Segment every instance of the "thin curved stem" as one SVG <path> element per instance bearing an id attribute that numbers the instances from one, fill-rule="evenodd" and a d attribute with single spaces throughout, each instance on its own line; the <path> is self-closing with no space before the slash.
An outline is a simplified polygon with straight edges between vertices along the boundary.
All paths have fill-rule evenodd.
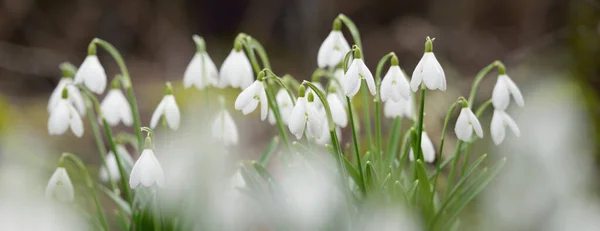
<path id="1" fill-rule="evenodd" d="M 281 86 L 287 93 L 294 106 L 295 106 L 296 100 L 296 99 L 293 93 L 289 87 L 284 83 L 282 78 L 276 75 L 269 69 L 264 68 L 263 71 L 267 72 L 268 76 L 267 74 L 263 79 L 271 79 L 273 80 Z"/>
<path id="2" fill-rule="evenodd" d="M 416 132 L 417 132 L 416 143 L 416 148 L 415 152 L 414 152 L 416 156 L 415 160 L 420 160 L 424 162 L 424 158 L 423 158 L 421 145 L 422 135 L 423 130 L 424 116 L 425 94 L 426 89 L 422 86 L 421 92 L 420 105 L 419 120 Z"/>
<path id="3" fill-rule="evenodd" d="M 361 177 L 361 182 L 357 182 L 362 185 L 362 187 L 358 187 L 362 189 L 363 196 L 364 195 L 366 195 L 366 187 L 363 170 L 359 146 L 357 138 L 357 134 L 355 124 L 354 117 L 352 109 L 352 103 L 349 97 L 346 97 L 349 110 L 349 115 L 352 132 L 352 135 L 354 147 L 355 156 L 358 164 L 358 168 L 360 179 Z"/>
<path id="4" fill-rule="evenodd" d="M 483 79 L 493 68 L 498 66 L 499 65 L 504 65 L 499 61 L 495 61 L 490 64 L 478 72 L 475 78 L 473 85 L 472 85 L 468 100 L 468 104 L 469 108 L 472 108 L 474 101 L 476 92 L 480 83 Z"/>
<path id="5" fill-rule="evenodd" d="M 363 49 L 359 31 L 358 29 L 352 20 L 345 15 L 343 14 L 339 14 L 337 18 L 341 20 L 346 26 L 350 32 L 353 38 L 354 42 L 361 50 Z"/>

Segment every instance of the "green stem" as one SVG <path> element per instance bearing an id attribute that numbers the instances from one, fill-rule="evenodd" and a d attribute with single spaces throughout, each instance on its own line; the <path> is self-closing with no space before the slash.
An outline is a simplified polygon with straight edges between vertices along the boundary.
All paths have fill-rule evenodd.
<path id="1" fill-rule="evenodd" d="M 467 164 L 470 151 L 472 144 L 474 141 L 474 139 L 472 140 L 466 144 L 465 151 L 465 159 L 463 162 L 463 164 L 461 172 L 461 176 L 463 175 L 466 169 Z M 483 111 L 492 104 L 492 100 L 490 99 L 478 107 L 480 108 L 477 109 L 475 114 L 478 119 L 480 118 Z M 477 137 L 474 138 L 477 139 Z"/>
<path id="2" fill-rule="evenodd" d="M 388 144 L 385 152 L 387 160 L 387 164 L 388 166 L 393 164 L 394 163 L 394 159 L 397 155 L 397 151 L 399 142 L 400 134 L 402 127 L 402 122 L 400 116 L 396 116 L 393 123 L 391 132 L 390 132 Z"/>
<path id="3" fill-rule="evenodd" d="M 380 94 L 381 76 L 382 71 L 385 64 L 392 56 L 396 56 L 394 52 L 390 52 L 381 58 L 377 66 L 375 74 L 376 87 L 375 104 L 375 117 L 376 141 L 377 153 L 380 159 L 380 168 L 383 172 L 383 156 L 381 140 L 381 107 L 380 109 L 381 98 Z M 386 155 L 391 155 L 390 153 L 386 153 Z"/>
<path id="4" fill-rule="evenodd" d="M 421 142 L 422 138 L 423 126 L 424 120 L 424 115 L 425 95 L 425 91 L 426 91 L 424 87 L 422 87 L 421 92 L 420 105 L 419 120 L 416 132 L 417 132 L 416 143 L 416 149 L 414 153 L 416 156 L 415 160 L 420 160 L 424 162 L 424 158 L 422 154 Z"/>
<path id="5" fill-rule="evenodd" d="M 440 146 L 438 154 L 437 162 L 436 167 L 436 171 L 434 175 L 433 181 L 433 197 L 435 194 L 437 186 L 437 182 L 439 173 L 441 170 L 442 156 L 445 139 L 446 131 L 449 120 L 452 113 L 455 109 L 458 104 L 462 101 L 462 97 L 459 97 L 449 108 L 446 115 L 441 136 Z"/>
<path id="6" fill-rule="evenodd" d="M 363 97 L 363 108 L 365 124 L 365 132 L 367 136 L 367 138 L 369 150 L 373 150 L 373 143 L 372 131 L 370 115 L 369 98 L 369 94 L 365 80 L 363 79 L 361 82 L 361 89 Z"/>
<path id="7" fill-rule="evenodd" d="M 480 83 L 483 79 L 493 68 L 498 66 L 499 65 L 504 65 L 499 61 L 495 61 L 490 64 L 478 72 L 476 76 L 469 95 L 468 102 L 469 108 L 472 108 L 472 106 L 474 102 L 476 92 Z"/>
<path id="8" fill-rule="evenodd" d="M 366 186 L 363 171 L 360 152 L 357 136 L 354 118 L 352 111 L 352 103 L 349 97 L 346 97 L 349 110 L 349 115 L 352 132 L 353 141 L 354 145 L 354 149 L 356 160 L 358 164 L 358 168 L 360 177 L 361 178 L 361 182 L 357 182 L 363 186 L 361 187 L 363 195 L 366 195 Z"/>
<path id="9" fill-rule="evenodd" d="M 408 142 L 410 139 L 411 129 L 409 129 L 404 133 L 402 144 L 400 150 L 399 163 L 399 167 L 398 167 L 400 174 L 399 172 L 399 177 L 401 177 L 403 172 L 404 163 L 406 162 L 407 157 L 409 148 L 408 143 Z"/>
<path id="10" fill-rule="evenodd" d="M 63 153 L 59 161 L 59 162 L 63 163 L 63 159 L 68 159 L 72 161 L 83 173 L 86 184 L 94 200 L 95 207 L 101 223 L 104 230 L 108 230 L 108 224 L 105 217 L 98 199 L 92 179 L 87 169 L 80 158 L 73 154 L 69 153 Z"/>
<path id="11" fill-rule="evenodd" d="M 270 70 L 265 68 L 263 71 L 266 71 L 268 75 L 267 75 L 262 79 L 271 79 L 275 81 L 277 83 L 284 89 L 285 89 L 293 105 L 295 106 L 295 103 L 296 99 L 293 93 L 289 87 L 284 83 L 282 78 L 276 75 Z"/>
<path id="12" fill-rule="evenodd" d="M 86 108 L 93 136 L 94 136 L 95 140 L 99 153 L 101 161 L 104 166 L 107 166 L 106 160 L 106 156 L 107 152 L 105 148 L 101 132 L 100 132 L 98 124 L 98 120 L 96 116 L 95 112 L 90 104 L 92 103 L 90 99 L 86 97 L 87 101 L 86 104 Z M 110 171 L 107 171 L 107 177 L 113 190 L 117 188 L 112 179 Z"/>
<path id="13" fill-rule="evenodd" d="M 352 20 L 343 14 L 339 14 L 337 18 L 341 20 L 344 23 L 351 33 L 352 36 L 355 44 L 362 50 L 363 49 L 359 31 L 358 29 Z"/>
<path id="14" fill-rule="evenodd" d="M 133 89 L 130 75 L 126 66 L 124 60 L 121 55 L 115 47 L 111 44 L 99 38 L 94 38 L 91 43 L 97 44 L 106 50 L 113 58 L 116 62 L 120 69 L 122 76 L 122 84 L 127 94 L 128 101 L 129 101 L 133 116 L 134 128 L 135 133 L 138 140 L 138 149 L 142 149 L 143 145 L 144 138 L 143 138 L 140 130 L 141 124 L 140 116 L 137 103 Z"/>

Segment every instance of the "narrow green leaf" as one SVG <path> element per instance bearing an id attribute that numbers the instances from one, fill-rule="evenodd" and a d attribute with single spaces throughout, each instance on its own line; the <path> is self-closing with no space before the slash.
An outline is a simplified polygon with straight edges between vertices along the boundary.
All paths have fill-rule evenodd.
<path id="1" fill-rule="evenodd" d="M 378 178 L 374 168 L 371 162 L 369 161 L 366 162 L 366 167 L 365 171 L 366 175 L 365 174 L 367 187 L 368 188 L 371 190 L 375 189 L 377 184 L 378 185 L 379 185 L 378 180 Z"/>
<path id="2" fill-rule="evenodd" d="M 266 149 L 262 152 L 260 157 L 259 162 L 262 166 L 267 166 L 270 161 L 271 158 L 277 149 L 280 143 L 280 139 L 278 136 L 274 136 L 271 140 Z"/>
<path id="3" fill-rule="evenodd" d="M 396 117 L 394 120 L 391 131 L 389 137 L 388 145 L 386 149 L 385 153 L 387 160 L 386 162 L 388 166 L 393 164 L 393 162 L 397 156 L 398 151 L 398 147 L 399 147 L 401 142 L 399 141 L 400 135 L 402 122 L 400 117 Z"/>
<path id="4" fill-rule="evenodd" d="M 417 177 L 420 182 L 419 191 L 419 198 L 421 202 L 421 206 L 424 220 L 427 221 L 432 218 L 434 214 L 434 210 L 432 200 L 431 184 L 430 184 L 427 173 L 425 168 L 425 164 L 420 160 L 414 161 L 416 169 Z"/>
<path id="5" fill-rule="evenodd" d="M 112 199 L 115 203 L 127 216 L 131 216 L 131 208 L 127 202 L 118 195 L 116 194 L 112 191 L 104 186 L 98 183 L 97 188 L 101 191 L 111 199 Z"/>
<path id="6" fill-rule="evenodd" d="M 343 159 L 344 165 L 346 170 L 348 174 L 359 188 L 361 191 L 362 192 L 366 189 L 362 188 L 363 186 L 364 185 L 360 183 L 361 181 L 361 179 L 359 173 L 355 167 L 353 166 L 352 165 L 344 155 Z"/>

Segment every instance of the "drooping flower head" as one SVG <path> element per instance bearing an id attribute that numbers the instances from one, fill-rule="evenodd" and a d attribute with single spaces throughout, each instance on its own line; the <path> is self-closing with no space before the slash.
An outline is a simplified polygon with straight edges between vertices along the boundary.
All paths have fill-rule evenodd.
<path id="1" fill-rule="evenodd" d="M 223 109 L 217 114 L 213 122 L 212 129 L 212 133 L 213 137 L 222 142 L 226 146 L 238 145 L 239 136 L 238 132 L 237 127 L 233 119 L 229 113 L 223 105 Z M 222 104 L 224 104 L 224 100 L 222 97 L 220 100 Z"/>
<path id="2" fill-rule="evenodd" d="M 68 99 L 74 106 L 77 110 L 81 116 L 85 116 L 86 112 L 86 107 L 83 98 L 79 89 L 74 85 L 73 78 L 77 69 L 72 64 L 68 63 L 63 63 L 59 66 L 62 72 L 62 77 L 50 96 L 47 108 L 49 113 L 53 110 L 62 97 L 62 93 L 65 88 L 68 90 Z"/>
<path id="3" fill-rule="evenodd" d="M 320 47 L 318 51 L 318 65 L 320 68 L 333 67 L 337 66 L 343 60 L 346 53 L 350 51 L 350 47 L 343 34 L 341 31 L 341 21 L 335 18 L 332 30 L 323 42 Z"/>
<path id="4" fill-rule="evenodd" d="M 162 168 L 160 164 L 156 158 L 152 149 L 151 139 L 147 136 L 145 146 L 146 146 L 138 160 L 135 163 L 130 174 L 129 185 L 133 190 L 139 186 L 150 187 L 155 184 L 160 187 L 163 187 L 165 183 L 165 177 Z"/>
<path id="5" fill-rule="evenodd" d="M 446 83 L 445 74 L 440 64 L 437 60 L 432 50 L 433 50 L 432 40 L 428 36 L 425 45 L 425 52 L 423 56 L 415 68 L 414 72 L 413 72 L 410 84 L 413 91 L 416 92 L 423 83 L 428 89 L 433 90 L 438 89 L 444 91 L 446 90 Z"/>
<path id="6" fill-rule="evenodd" d="M 380 97 L 383 102 L 387 102 L 388 100 L 399 101 L 402 99 L 406 100 L 410 99 L 411 93 L 409 84 L 407 79 L 404 73 L 399 67 L 397 58 L 394 54 L 392 57 L 391 65 L 388 71 L 381 82 L 380 91 Z"/>
<path id="7" fill-rule="evenodd" d="M 104 69 L 100 63 L 98 58 L 96 55 L 96 46 L 93 42 L 88 48 L 88 55 L 83 62 L 78 70 L 75 75 L 75 83 L 78 84 L 82 83 L 91 91 L 97 94 L 102 94 L 106 88 L 107 82 L 107 77 Z"/>
<path id="8" fill-rule="evenodd" d="M 153 114 L 151 120 L 150 124 L 152 129 L 156 127 L 160 119 L 164 117 L 166 123 L 171 130 L 177 130 L 180 124 L 180 111 L 173 95 L 172 88 L 170 82 L 165 83 L 165 94 L 163 98 L 158 105 Z"/>
<path id="9" fill-rule="evenodd" d="M 104 182 L 109 182 L 109 180 L 113 182 L 119 181 L 121 176 L 115 154 L 111 150 L 107 154 L 105 158 L 106 165 L 101 166 L 99 173 L 99 178 Z M 122 162 L 125 166 L 130 166 L 127 169 L 132 167 L 134 163 L 131 155 L 123 145 L 116 145 L 116 150 Z"/>
<path id="10" fill-rule="evenodd" d="M 129 102 L 120 89 L 119 84 L 119 78 L 114 78 L 111 84 L 111 88 L 103 100 L 100 105 L 102 111 L 107 122 L 111 126 L 117 126 L 121 122 L 127 126 L 131 126 L 133 123 L 133 117 L 131 107 Z"/>
<path id="11" fill-rule="evenodd" d="M 520 136 L 520 131 L 516 123 L 505 111 L 496 109 L 493 114 L 491 122 L 490 131 L 493 141 L 497 146 L 503 142 L 506 135 L 506 127 L 507 125 L 516 137 Z"/>
<path id="12" fill-rule="evenodd" d="M 468 106 L 466 102 L 463 100 L 463 106 L 460 113 L 455 125 L 455 133 L 459 139 L 467 142 L 471 140 L 472 135 L 474 130 L 478 137 L 483 138 L 483 131 L 481 125 L 476 116 Z"/>
<path id="13" fill-rule="evenodd" d="M 278 105 L 279 109 L 280 116 L 283 124 L 288 126 L 289 117 L 294 106 L 292 100 L 288 94 L 285 89 L 281 88 L 276 95 L 276 101 Z M 268 118 L 271 125 L 275 125 L 276 123 L 276 118 L 271 108 L 269 112 Z"/>
<path id="14" fill-rule="evenodd" d="M 61 202 L 72 202 L 74 199 L 74 189 L 67 172 L 64 167 L 58 167 L 53 174 L 50 179 L 46 188 L 45 193 L 46 198 L 51 199 L 55 199 Z"/>
<path id="15" fill-rule="evenodd" d="M 423 157 L 426 163 L 431 163 L 435 160 L 436 156 L 435 153 L 435 149 L 431 140 L 425 131 L 422 132 L 421 143 L 421 148 L 423 155 Z M 415 159 L 414 153 L 412 148 L 411 147 L 409 157 L 410 161 L 414 161 Z"/>
<path id="16" fill-rule="evenodd" d="M 524 107 L 524 100 L 522 95 L 519 89 L 515 83 L 511 79 L 507 74 L 506 76 L 505 68 L 502 64 L 498 68 L 499 75 L 495 86 L 492 93 L 492 103 L 495 109 L 502 110 L 506 110 L 510 102 L 510 98 L 511 94 L 515 101 L 520 107 Z"/>
<path id="17" fill-rule="evenodd" d="M 362 57 L 362 53 L 360 49 L 356 48 L 354 52 L 354 59 L 351 63 L 342 81 L 342 86 L 343 84 L 345 94 L 349 97 L 353 97 L 359 91 L 363 79 L 365 80 L 368 88 L 371 95 L 376 95 L 376 87 L 373 76 L 369 69 L 365 64 Z"/>
<path id="18" fill-rule="evenodd" d="M 261 106 L 261 120 L 265 120 L 267 117 L 269 108 L 265 89 L 263 83 L 264 72 L 260 72 L 258 79 L 249 86 L 242 91 L 237 97 L 234 105 L 236 110 L 241 110 L 244 115 L 246 115 L 254 111 L 257 107 L 260 102 Z"/>
<path id="19" fill-rule="evenodd" d="M 307 98 L 305 95 L 305 89 L 302 85 L 299 90 L 299 95 L 296 104 L 291 113 L 288 127 L 289 127 L 291 133 L 295 135 L 297 139 L 301 139 L 304 133 L 306 126 L 307 128 L 307 135 L 316 139 L 320 139 L 322 134 L 323 119 L 326 119 L 320 115 L 314 103 L 314 94 L 310 93 Z"/>
<path id="20" fill-rule="evenodd" d="M 202 37 L 195 35 L 194 34 L 193 38 L 196 45 L 196 52 L 187 67 L 184 73 L 183 83 L 185 88 L 193 86 L 200 90 L 202 90 L 209 86 L 220 86 L 219 79 L 219 74 L 217 70 L 216 66 L 206 51 L 205 43 Z"/>
<path id="21" fill-rule="evenodd" d="M 67 88 L 64 88 L 62 92 L 62 98 L 57 102 L 55 106 L 51 111 L 48 122 L 48 130 L 50 135 L 62 135 L 70 128 L 75 136 L 80 137 L 83 135 L 83 123 L 81 118 L 79 114 L 75 108 L 68 99 L 69 97 L 69 92 Z"/>
<path id="22" fill-rule="evenodd" d="M 335 87 L 331 86 L 330 86 L 328 90 L 327 99 L 332 115 L 333 120 L 336 125 L 343 128 L 347 126 L 348 122 L 348 116 L 346 112 L 346 105 L 340 100 L 339 96 L 336 92 L 336 91 Z"/>
<path id="23" fill-rule="evenodd" d="M 253 71 L 250 61 L 244 53 L 242 49 L 242 45 L 240 41 L 235 41 L 234 47 L 230 53 L 224 61 L 220 69 L 220 86 L 223 87 L 232 86 L 230 87 L 245 89 L 252 84 L 254 78 Z"/>

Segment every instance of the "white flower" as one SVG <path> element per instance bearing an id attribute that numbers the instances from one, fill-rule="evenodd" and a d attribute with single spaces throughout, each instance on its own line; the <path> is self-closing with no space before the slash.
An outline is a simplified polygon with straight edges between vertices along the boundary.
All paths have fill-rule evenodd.
<path id="1" fill-rule="evenodd" d="M 288 126 L 289 117 L 294 106 L 291 99 L 286 90 L 282 88 L 278 92 L 276 96 L 276 101 L 278 105 L 279 109 L 280 116 L 283 124 Z M 276 124 L 276 120 L 273 112 L 270 108 L 268 118 L 269 122 L 272 126 Z"/>
<path id="2" fill-rule="evenodd" d="M 154 154 L 153 150 L 149 149 L 144 149 L 141 155 L 134 165 L 131 172 L 129 182 L 129 186 L 132 188 L 137 188 L 140 184 L 145 187 L 151 187 L 155 182 L 158 187 L 163 187 L 165 183 L 165 179 L 163 171 L 161 166 Z"/>
<path id="3" fill-rule="evenodd" d="M 321 137 L 317 139 L 315 139 L 315 143 L 323 145 L 332 143 L 331 142 L 331 135 L 330 133 L 328 120 L 326 119 L 326 113 L 324 108 L 322 108 L 319 112 L 323 119 L 324 118 L 323 122 L 324 124 L 322 126 Z M 339 142 L 341 143 L 342 137 L 342 132 L 340 127 L 336 125 L 336 133 L 338 141 Z"/>
<path id="4" fill-rule="evenodd" d="M 47 186 L 45 193 L 46 198 L 51 199 L 56 199 L 61 202 L 72 202 L 74 199 L 74 189 L 66 170 L 62 167 L 58 167 L 53 174 L 50 179 Z"/>
<path id="5" fill-rule="evenodd" d="M 519 89 L 516 84 L 512 81 L 508 75 L 503 74 L 498 76 L 497 82 L 493 90 L 492 97 L 492 101 L 494 108 L 500 110 L 504 110 L 508 107 L 510 100 L 510 95 L 512 95 L 515 101 L 520 107 L 524 107 L 524 100 L 522 95 Z"/>
<path id="6" fill-rule="evenodd" d="M 341 62 L 342 62 L 346 54 L 350 51 L 350 47 L 348 43 L 344 37 L 341 31 L 337 30 L 332 30 L 321 45 L 318 51 L 318 66 L 322 68 L 329 67 L 333 67 L 337 66 Z"/>
<path id="7" fill-rule="evenodd" d="M 155 110 L 152 116 L 150 124 L 152 129 L 156 127 L 160 118 L 164 115 L 167 124 L 169 128 L 173 130 L 177 130 L 180 124 L 180 112 L 177 104 L 173 95 L 171 94 L 166 94 L 163 98 Z"/>
<path id="8" fill-rule="evenodd" d="M 256 80 L 249 86 L 240 93 L 236 99 L 234 106 L 236 110 L 241 110 L 244 115 L 247 115 L 255 110 L 259 103 L 261 104 L 261 120 L 266 120 L 268 113 L 268 103 L 266 94 L 263 83 L 262 81 Z"/>
<path id="9" fill-rule="evenodd" d="M 406 100 L 410 99 L 411 93 L 409 84 L 407 79 L 403 72 L 398 65 L 392 65 L 384 77 L 381 83 L 380 88 L 380 96 L 382 101 L 385 102 L 389 100 L 398 101 L 402 99 Z"/>
<path id="10" fill-rule="evenodd" d="M 346 96 L 353 97 L 359 90 L 361 85 L 362 79 L 365 79 L 369 90 L 372 95 L 376 95 L 376 88 L 374 80 L 372 74 L 361 58 L 355 58 L 352 62 L 347 71 L 343 79 L 342 78 L 342 83 Z"/>
<path id="11" fill-rule="evenodd" d="M 417 65 L 412 75 L 412 78 L 410 83 L 412 91 L 416 92 L 421 84 L 424 83 L 427 88 L 431 90 L 438 89 L 444 91 L 446 90 L 446 81 L 444 72 L 440 64 L 437 60 L 433 52 L 425 52 L 422 58 Z"/>
<path id="12" fill-rule="evenodd" d="M 253 70 L 250 62 L 246 56 L 243 51 L 237 51 L 233 48 L 232 50 L 221 66 L 220 71 L 221 85 L 222 87 L 231 86 L 235 88 L 239 88 L 244 89 L 251 85 L 254 78 L 253 74 Z"/>
<path id="13" fill-rule="evenodd" d="M 235 123 L 228 111 L 225 109 L 218 113 L 213 123 L 212 128 L 212 135 L 217 139 L 223 142 L 225 146 L 237 145 L 238 141 L 238 131 Z"/>
<path id="14" fill-rule="evenodd" d="M 119 170 L 118 165 L 115 154 L 111 151 L 109 151 L 105 158 L 106 165 L 102 165 L 99 171 L 99 175 L 100 179 L 104 182 L 108 182 L 110 177 L 110 181 L 119 181 L 121 176 Z M 130 154 L 127 150 L 123 145 L 118 145 L 115 147 L 125 169 L 129 168 L 124 166 L 128 166 L 131 167 L 133 164 L 133 160 Z"/>
<path id="15" fill-rule="evenodd" d="M 400 117 L 406 117 L 410 119 L 413 119 L 413 110 L 414 106 L 412 100 L 408 100 L 401 98 L 399 101 L 389 100 L 384 103 L 384 107 L 383 110 L 385 118 L 389 118 L 393 119 L 399 116 Z"/>
<path id="16" fill-rule="evenodd" d="M 483 138 L 483 133 L 481 125 L 474 113 L 467 107 L 463 107 L 456 122 L 455 127 L 455 132 L 457 136 L 460 140 L 466 141 L 470 141 L 472 135 L 474 130 L 478 137 Z"/>
<path id="17" fill-rule="evenodd" d="M 496 145 L 498 145 L 502 143 L 506 135 L 505 126 L 508 126 L 517 137 L 521 136 L 520 135 L 520 131 L 517 125 L 513 119 L 505 112 L 501 110 L 495 110 L 491 121 L 490 132 L 493 140 Z"/>
<path id="18" fill-rule="evenodd" d="M 333 120 L 336 125 L 342 127 L 342 128 L 347 126 L 348 122 L 348 117 L 346 113 L 346 110 L 345 106 L 341 101 L 338 96 L 332 93 L 327 95 L 327 99 L 332 115 Z"/>
<path id="19" fill-rule="evenodd" d="M 107 122 L 110 126 L 116 126 L 122 121 L 124 125 L 129 126 L 133 125 L 133 118 L 131 108 L 129 102 L 123 94 L 120 89 L 114 88 L 109 90 L 107 94 L 103 100 L 100 106 L 104 116 Z"/>
<path id="20" fill-rule="evenodd" d="M 299 97 L 296 102 L 296 104 L 291 113 L 289 123 L 289 128 L 291 133 L 295 135 L 297 139 L 301 139 L 304 133 L 305 127 L 308 127 L 307 132 L 307 136 L 317 139 L 321 138 L 322 132 L 322 127 L 324 124 L 322 115 L 318 111 L 313 102 L 308 102 L 306 97 Z"/>
<path id="21" fill-rule="evenodd" d="M 59 102 L 62 97 L 62 93 L 64 88 L 66 87 L 68 94 L 68 99 L 76 108 L 80 115 L 85 116 L 86 112 L 86 107 L 82 96 L 80 91 L 77 87 L 73 85 L 73 80 L 74 79 L 70 78 L 62 77 L 57 86 L 52 93 L 49 100 L 47 109 L 49 113 L 55 108 L 57 103 Z"/>
<path id="22" fill-rule="evenodd" d="M 219 75 L 216 66 L 210 57 L 207 52 L 197 52 L 195 54 L 185 70 L 183 79 L 184 87 L 187 88 L 194 86 L 198 89 L 202 90 L 206 87 L 211 86 L 220 86 L 219 81 Z"/>
<path id="23" fill-rule="evenodd" d="M 431 140 L 425 131 L 423 131 L 422 134 L 421 143 L 421 147 L 423 155 L 425 162 L 430 163 L 434 161 L 436 157 L 435 152 L 435 150 L 433 144 Z M 414 161 L 414 153 L 411 147 L 409 158 L 412 161 Z"/>
<path id="24" fill-rule="evenodd" d="M 75 75 L 75 83 L 77 84 L 82 83 L 91 91 L 97 94 L 102 94 L 106 88 L 107 82 L 107 77 L 104 69 L 100 63 L 96 55 L 88 55 L 79 68 Z"/>
<path id="25" fill-rule="evenodd" d="M 73 133 L 78 137 L 81 137 L 83 134 L 83 123 L 81 118 L 77 111 L 74 107 L 67 99 L 61 98 L 56 104 L 56 106 L 52 110 L 48 122 L 48 130 L 50 135 L 59 135 L 64 134 L 69 127 Z"/>

